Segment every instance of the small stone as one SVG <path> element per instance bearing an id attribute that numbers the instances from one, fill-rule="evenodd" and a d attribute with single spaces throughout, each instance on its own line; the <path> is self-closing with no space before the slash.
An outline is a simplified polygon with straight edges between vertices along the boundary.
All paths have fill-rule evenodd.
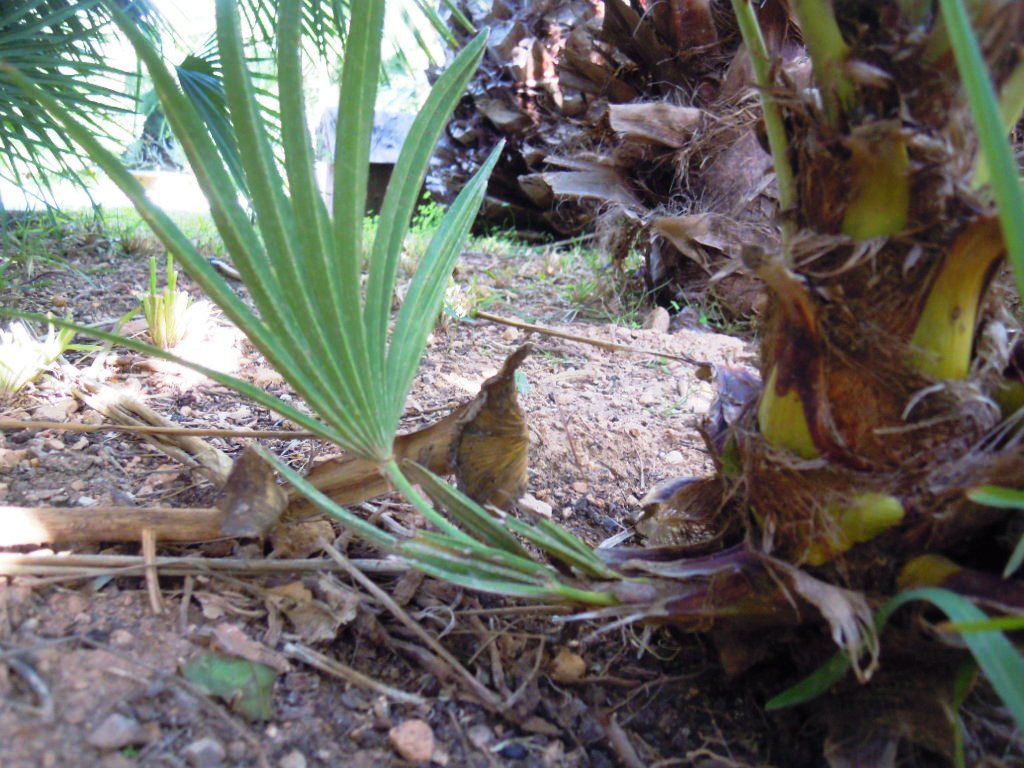
<path id="1" fill-rule="evenodd" d="M 80 479 L 76 479 L 69 484 L 69 488 L 74 491 L 79 492 L 83 491 L 87 487 L 87 483 Z"/>
<path id="2" fill-rule="evenodd" d="M 91 410 L 83 414 L 80 420 L 83 424 L 94 425 L 98 425 L 104 422 L 104 416 L 97 411 Z"/>
<path id="3" fill-rule="evenodd" d="M 130 645 L 133 641 L 133 634 L 127 630 L 122 628 L 113 631 L 110 636 L 110 641 L 113 646 L 123 647 Z"/>
<path id="4" fill-rule="evenodd" d="M 553 510 L 552 506 L 546 502 L 540 500 L 529 494 L 527 494 L 518 500 L 518 505 L 521 510 L 532 512 L 542 517 L 551 518 Z"/>
<path id="5" fill-rule="evenodd" d="M 581 481 L 577 481 L 572 483 L 571 488 L 572 486 L 573 491 L 579 494 L 584 494 L 588 492 L 589 488 L 588 482 Z"/>
<path id="6" fill-rule="evenodd" d="M 90 713 L 85 706 L 69 706 L 63 710 L 62 715 L 63 721 L 71 725 L 78 725 L 84 722 Z"/>
<path id="7" fill-rule="evenodd" d="M 501 756 L 509 760 L 520 760 L 525 758 L 528 754 L 528 750 L 523 744 L 516 742 L 511 742 L 504 746 L 499 752 Z"/>
<path id="8" fill-rule="evenodd" d="M 261 388 L 266 388 L 283 383 L 283 378 L 280 373 L 269 367 L 258 367 L 254 372 L 252 378 L 255 385 Z"/>
<path id="9" fill-rule="evenodd" d="M 222 743 L 218 739 L 211 737 L 205 737 L 192 742 L 182 750 L 182 754 L 190 767 L 195 768 L 217 768 L 222 765 L 227 755 L 227 751 Z"/>
<path id="10" fill-rule="evenodd" d="M 94 506 L 97 504 L 97 500 L 94 498 L 86 495 L 82 495 L 74 502 L 78 506 L 85 507 Z"/>
<path id="11" fill-rule="evenodd" d="M 559 740 L 555 740 L 548 744 L 543 751 L 541 760 L 544 768 L 555 768 L 564 764 L 565 752 L 563 743 Z"/>
<path id="12" fill-rule="evenodd" d="M 570 683 L 579 681 L 586 672 L 586 663 L 580 655 L 562 647 L 552 661 L 550 669 L 551 678 L 560 683 Z"/>
<path id="13" fill-rule="evenodd" d="M 12 469 L 20 462 L 27 457 L 29 453 L 27 449 L 14 449 L 0 448 L 0 468 Z"/>
<path id="14" fill-rule="evenodd" d="M 434 751 L 434 738 L 432 730 L 428 723 L 420 719 L 411 719 L 403 722 L 390 730 L 388 736 L 389 742 L 397 754 L 407 761 L 415 765 L 422 765 L 429 762 Z"/>
<path id="15" fill-rule="evenodd" d="M 307 768 L 307 760 L 301 751 L 297 750 L 293 750 L 283 757 L 278 764 L 279 768 Z"/>
<path id="16" fill-rule="evenodd" d="M 502 341 L 509 343 L 515 341 L 519 334 L 519 332 L 516 328 L 508 327 L 501 335 Z"/>
<path id="17" fill-rule="evenodd" d="M 669 452 L 665 456 L 665 462 L 669 464 L 674 465 L 681 464 L 684 459 L 683 455 L 679 450 L 674 450 Z"/>
<path id="18" fill-rule="evenodd" d="M 229 743 L 227 749 L 228 758 L 233 763 L 238 763 L 244 761 L 248 754 L 248 746 L 243 740 L 236 740 Z"/>
<path id="19" fill-rule="evenodd" d="M 648 314 L 644 322 L 643 327 L 647 329 L 655 330 L 661 333 L 667 333 L 670 325 L 670 316 L 667 310 L 663 307 L 657 306 Z"/>
<path id="20" fill-rule="evenodd" d="M 476 748 L 480 750 L 484 750 L 493 742 L 495 737 L 491 728 L 485 724 L 478 724 L 469 728 L 467 732 L 467 736 L 471 744 Z"/>
<path id="21" fill-rule="evenodd" d="M 663 397 L 660 388 L 651 388 L 641 393 L 638 399 L 639 404 L 645 406 L 650 406 L 655 405 L 662 401 Z"/>
<path id="22" fill-rule="evenodd" d="M 101 750 L 109 750 L 120 749 L 126 746 L 144 744 L 160 737 L 160 726 L 155 723 L 149 723 L 142 725 L 132 718 L 115 713 L 107 717 L 87 738 L 89 744 Z"/>
<path id="23" fill-rule="evenodd" d="M 68 305 L 68 301 L 67 297 L 61 294 L 56 294 L 51 297 L 51 304 L 56 308 L 63 308 Z"/>
<path id="24" fill-rule="evenodd" d="M 340 698 L 341 702 L 346 708 L 356 711 L 362 711 L 367 709 L 372 705 L 363 691 L 353 688 L 343 692 Z"/>
<path id="25" fill-rule="evenodd" d="M 68 415 L 74 412 L 78 409 L 77 401 L 73 398 L 66 398 L 59 401 L 49 404 L 38 406 L 32 412 L 33 418 L 48 421 L 65 421 Z"/>

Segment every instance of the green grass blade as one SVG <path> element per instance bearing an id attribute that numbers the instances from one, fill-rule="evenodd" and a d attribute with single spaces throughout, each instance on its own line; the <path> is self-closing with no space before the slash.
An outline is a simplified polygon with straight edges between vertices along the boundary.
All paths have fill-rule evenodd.
<path id="1" fill-rule="evenodd" d="M 961 633 L 973 632 L 1016 631 L 1024 629 L 1024 615 L 1013 615 L 990 618 L 983 621 L 959 622 L 953 622 L 942 627 L 943 630 L 953 631 Z"/>
<path id="2" fill-rule="evenodd" d="M 461 191 L 442 221 L 419 265 L 411 282 L 397 318 L 387 358 L 387 378 L 391 391 L 389 429 L 395 430 L 405 406 L 405 402 L 426 345 L 427 338 L 442 308 L 447 283 L 484 197 L 489 176 L 503 149 L 505 142 L 499 142 L 487 159 Z"/>
<path id="3" fill-rule="evenodd" d="M 516 519 L 510 519 L 507 524 L 510 530 L 518 534 L 532 543 L 553 558 L 591 577 L 600 578 L 615 578 L 616 574 L 594 558 L 588 554 L 583 554 L 573 547 L 565 544 L 558 538 L 539 526 L 534 527 Z"/>
<path id="4" fill-rule="evenodd" d="M 382 465 L 382 469 L 394 486 L 420 513 L 427 520 L 440 531 L 459 541 L 469 544 L 475 543 L 473 539 L 450 522 L 439 512 L 431 506 L 430 502 L 410 483 L 395 460 L 391 459 Z"/>
<path id="5" fill-rule="evenodd" d="M 415 540 L 400 545 L 400 554 L 414 567 L 430 575 L 454 584 L 478 591 L 500 595 L 538 600 L 550 600 L 591 605 L 615 605 L 619 601 L 608 593 L 577 588 L 554 579 L 544 584 L 540 584 L 514 576 L 507 578 L 489 578 L 476 559 L 459 556 L 457 552 L 435 547 L 423 541 Z"/>
<path id="6" fill-rule="evenodd" d="M 789 210 L 796 203 L 796 186 L 790 161 L 787 136 L 778 102 L 772 95 L 771 89 L 774 84 L 771 63 L 766 46 L 754 8 L 749 0 L 732 0 L 732 6 L 740 28 L 741 34 L 749 52 L 751 63 L 759 89 L 759 96 L 765 123 L 765 127 L 777 180 L 779 203 L 783 211 Z"/>
<path id="7" fill-rule="evenodd" d="M 962 0 L 939 0 L 958 68 L 973 115 L 980 145 L 990 176 L 992 190 L 997 206 L 1004 239 L 1020 295 L 1024 297 L 1024 195 L 1019 180 L 1019 172 L 1008 140 L 1003 128 L 999 105 L 993 86 Z"/>
<path id="8" fill-rule="evenodd" d="M 530 583 L 543 584 L 555 578 L 555 574 L 546 566 L 528 558 L 509 554 L 503 550 L 490 547 L 478 541 L 465 542 L 442 534 L 427 531 L 419 533 L 413 541 L 420 545 L 432 547 L 436 551 L 452 558 L 452 562 L 481 575 L 520 580 Z"/>
<path id="9" fill-rule="evenodd" d="M 1013 716 L 1019 729 L 1024 730 L 1024 658 L 1001 632 L 969 632 L 962 636 L 977 663 Z M 894 612 L 903 605 L 916 600 L 928 601 L 941 610 L 955 623 L 984 622 L 989 618 L 965 597 L 944 589 L 928 587 L 907 591 L 893 597 L 880 608 L 875 617 L 876 628 L 880 633 Z M 843 677 L 850 666 L 849 657 L 842 651 L 804 680 L 767 702 L 766 709 L 771 710 L 784 708 L 810 701 L 825 692 Z"/>
<path id="10" fill-rule="evenodd" d="M 1024 491 L 999 486 L 985 485 L 970 489 L 967 493 L 968 499 L 975 503 L 993 507 L 1018 510 L 1024 510 Z"/>
<path id="11" fill-rule="evenodd" d="M 508 532 L 501 522 L 474 501 L 417 463 L 407 460 L 402 462 L 402 470 L 410 479 L 421 487 L 435 503 L 445 508 L 458 524 L 478 540 L 490 546 L 518 555 L 526 555 L 525 551 L 514 536 Z"/>
<path id="12" fill-rule="evenodd" d="M 414 4 L 419 11 L 426 19 L 449 48 L 454 49 L 458 48 L 458 42 L 445 21 L 439 14 L 434 5 L 426 0 L 414 0 Z M 415 29 L 411 18 L 403 8 L 403 21 L 419 36 L 419 31 Z M 417 37 L 417 42 L 428 56 L 431 56 L 425 42 L 421 42 L 421 37 Z"/>
<path id="13" fill-rule="evenodd" d="M 968 490 L 967 497 L 973 502 L 988 506 L 1021 511 L 1024 510 L 1024 491 L 997 486 L 987 485 Z M 1024 534 L 1018 541 L 1003 571 L 1003 578 L 1009 578 L 1019 569 L 1024 561 Z"/>
<path id="14" fill-rule="evenodd" d="M 484 31 L 471 41 L 459 54 L 434 85 L 423 107 L 417 115 L 407 136 L 392 174 L 381 210 L 379 228 L 373 244 L 364 313 L 371 361 L 380 359 L 382 380 L 384 362 L 387 358 L 387 337 L 391 303 L 401 251 L 431 155 L 443 130 L 483 55 L 487 35 Z M 390 402 L 395 399 L 391 390 Z"/>
<path id="15" fill-rule="evenodd" d="M 1010 577 L 1019 570 L 1024 560 L 1024 535 L 1021 535 L 1005 567 L 1002 575 L 1004 579 Z"/>

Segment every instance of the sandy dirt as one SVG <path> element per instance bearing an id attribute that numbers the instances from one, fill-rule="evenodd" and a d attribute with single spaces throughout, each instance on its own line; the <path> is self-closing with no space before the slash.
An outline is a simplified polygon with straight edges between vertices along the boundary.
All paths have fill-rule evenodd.
<path id="1" fill-rule="evenodd" d="M 550 613 L 403 574 L 373 578 L 509 708 L 510 716 L 483 705 L 374 597 L 322 560 L 322 572 L 245 575 L 194 571 L 159 578 L 164 613 L 155 615 L 141 575 L 106 572 L 75 579 L 45 574 L 0 577 L 0 766 L 337 766 L 405 765 L 426 747 L 432 766 L 601 766 L 619 764 L 633 752 L 642 765 L 818 765 L 813 739 L 786 739 L 798 725 L 794 715 L 764 715 L 759 704 L 785 683 L 772 670 L 741 682 L 727 681 L 709 643 L 663 629 L 625 628 L 596 635 L 597 624 L 552 621 Z M 511 351 L 529 339 L 538 349 L 523 365 L 527 384 L 521 398 L 531 433 L 529 493 L 550 516 L 594 545 L 631 530 L 641 497 L 661 479 L 710 472 L 709 460 L 694 426 L 715 395 L 691 365 L 645 355 L 619 353 L 480 321 L 463 321 L 436 328 L 409 403 L 408 429 L 430 422 L 470 397 Z M 207 505 L 216 495 L 207 480 L 128 434 L 18 430 L 0 434 L 0 505 Z M 97 365 L 97 353 L 69 352 L 65 363 L 4 406 L 2 416 L 97 424 L 104 418 L 73 396 L 84 375 L 133 392 L 161 415 L 183 426 L 267 429 L 287 428 L 285 421 L 206 379 L 116 348 Z M 581 275 L 551 270 L 551 253 L 493 254 L 474 250 L 459 266 L 458 283 L 487 299 L 487 309 L 591 337 L 731 365 L 751 363 L 746 343 L 674 317 L 669 328 L 640 330 L 580 319 L 581 302 L 567 299 Z M 33 274 L 9 272 L 5 300 L 30 309 L 71 309 L 83 323 L 115 319 L 129 309 L 148 281 L 146 244 L 77 234 L 62 244 L 78 272 L 37 265 Z M 188 660 L 221 641 L 224 632 L 237 632 L 280 664 L 270 721 L 249 722 L 185 684 L 178 672 Z M 276 394 L 288 396 L 287 386 L 217 314 L 192 350 L 214 354 L 218 363 Z M 284 652 L 298 645 L 350 666 L 377 683 L 419 698 L 412 704 L 313 668 Z M 184 546 L 160 546 L 160 554 L 261 559 L 280 556 L 270 543 L 220 541 Z M 311 439 L 265 441 L 270 448 L 300 470 L 334 453 Z M 137 554 L 137 544 L 75 546 L 74 553 Z M 407 518 L 414 514 L 394 498 L 362 505 L 367 515 L 386 507 Z M 235 456 L 246 440 L 210 438 L 210 443 Z M 340 535 L 337 544 L 356 558 L 374 553 Z M 599 311 L 608 299 L 584 295 L 581 309 Z M 137 321 L 126 330 L 143 334 Z"/>

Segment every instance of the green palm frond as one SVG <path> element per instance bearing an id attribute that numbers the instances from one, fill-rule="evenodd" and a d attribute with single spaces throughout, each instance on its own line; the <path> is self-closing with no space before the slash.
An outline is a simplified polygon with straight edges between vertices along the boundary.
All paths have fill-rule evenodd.
<path id="1" fill-rule="evenodd" d="M 115 20 L 147 68 L 165 114 L 209 202 L 214 221 L 256 307 L 249 308 L 162 210 L 155 206 L 123 164 L 64 105 L 22 73 L 0 63 L 0 70 L 21 88 L 21 97 L 39 103 L 132 200 L 139 212 L 174 257 L 283 376 L 316 415 L 311 416 L 232 377 L 200 369 L 360 457 L 373 461 L 428 516 L 429 505 L 411 487 L 392 457 L 392 441 L 430 329 L 440 312 L 447 282 L 484 195 L 487 179 L 502 149 L 499 145 L 449 209 L 412 279 L 392 333 L 389 329 L 399 258 L 432 150 L 483 54 L 487 33 L 474 37 L 439 78 L 412 126 L 387 192 L 372 246 L 362 242 L 373 112 L 379 74 L 383 4 L 377 0 L 352 0 L 339 104 L 335 167 L 335 195 L 333 212 L 328 212 L 316 186 L 302 94 L 301 60 L 302 4 L 297 0 L 280 3 L 277 70 L 279 80 L 283 175 L 248 64 L 239 11 L 233 0 L 217 0 L 218 47 L 232 135 L 257 224 L 256 228 L 238 202 L 238 187 L 199 110 L 182 91 L 159 51 L 123 12 L 111 7 Z M 124 340 L 124 344 L 167 358 L 167 353 Z M 443 532 L 454 532 L 436 512 L 432 518 Z M 368 271 L 365 296 L 361 288 L 364 263 Z"/>
<path id="2" fill-rule="evenodd" d="M 113 30 L 109 10 L 98 0 L 8 0 L 0 6 L 0 61 L 31 77 L 38 86 L 77 114 L 82 122 L 102 140 L 123 139 L 116 117 L 132 111 L 132 101 L 124 92 L 121 84 L 126 73 L 110 65 L 102 45 Z M 6 75 L 0 72 L 0 176 L 45 201 L 51 190 L 51 177 L 62 176 L 84 184 L 83 172 L 89 161 L 62 129 L 54 117 L 30 98 Z M 158 34 L 158 19 L 147 3 L 124 2 L 117 3 L 128 9 L 136 26 L 149 37 Z"/>

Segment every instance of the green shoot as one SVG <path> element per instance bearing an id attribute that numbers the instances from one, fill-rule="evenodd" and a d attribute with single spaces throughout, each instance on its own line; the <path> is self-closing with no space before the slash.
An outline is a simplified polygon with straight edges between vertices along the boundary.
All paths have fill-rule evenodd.
<path id="1" fill-rule="evenodd" d="M 783 211 L 791 209 L 796 201 L 796 187 L 792 169 L 788 156 L 788 143 L 778 103 L 772 96 L 771 62 L 752 3 L 748 0 L 732 0 L 732 5 L 738 21 L 742 37 L 750 53 L 751 63 L 759 90 L 766 131 L 777 181 L 780 205 Z"/>
<path id="2" fill-rule="evenodd" d="M 831 0 L 794 0 L 793 11 L 797 19 L 812 62 L 816 84 L 821 92 L 827 118 L 832 125 L 836 125 L 843 113 L 855 103 L 856 95 L 854 84 L 845 71 L 845 67 L 849 49 L 842 37 L 836 20 Z"/>
<path id="3" fill-rule="evenodd" d="M 156 257 L 150 257 L 150 281 L 149 292 L 141 297 L 141 301 L 150 337 L 154 344 L 165 350 L 175 348 L 187 336 L 198 332 L 207 316 L 208 303 L 202 301 L 193 303 L 191 297 L 184 291 L 179 291 L 176 286 L 177 274 L 174 269 L 173 256 L 167 253 L 166 284 L 162 292 L 157 293 L 156 280 Z"/>
<path id="4" fill-rule="evenodd" d="M 991 178 L 990 183 L 997 207 L 1005 244 L 1020 295 L 1024 296 L 1024 197 L 1015 160 L 1005 131 L 998 101 L 974 32 L 962 0 L 940 0 L 939 4 L 947 27 L 955 58 L 975 122 L 982 155 Z"/>
<path id="5" fill-rule="evenodd" d="M 996 486 L 981 486 L 968 491 L 967 497 L 975 503 L 993 507 L 1024 511 L 1024 491 Z M 1019 569 L 1024 561 L 1024 536 L 1023 534 L 1016 544 L 1003 572 L 1003 578 L 1009 578 Z"/>

